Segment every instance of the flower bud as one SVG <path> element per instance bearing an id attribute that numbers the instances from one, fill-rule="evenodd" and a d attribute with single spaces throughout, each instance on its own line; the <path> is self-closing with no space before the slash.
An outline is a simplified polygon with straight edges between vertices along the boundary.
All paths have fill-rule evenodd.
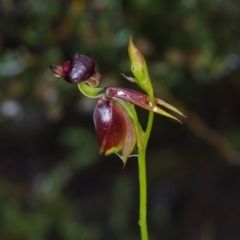
<path id="1" fill-rule="evenodd" d="M 145 59 L 141 52 L 139 51 L 133 43 L 132 38 L 131 39 L 130 37 L 128 50 L 130 58 L 131 66 L 132 73 L 134 74 L 136 82 L 141 88 L 149 94 L 152 95 L 152 91 L 153 93 L 151 82 L 149 76 Z"/>

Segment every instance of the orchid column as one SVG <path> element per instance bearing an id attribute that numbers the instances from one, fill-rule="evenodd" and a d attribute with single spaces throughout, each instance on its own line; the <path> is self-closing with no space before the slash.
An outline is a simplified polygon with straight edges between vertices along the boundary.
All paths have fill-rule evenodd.
<path id="1" fill-rule="evenodd" d="M 148 240 L 147 219 L 147 189 L 146 166 L 146 150 L 152 126 L 154 112 L 179 121 L 178 119 L 157 106 L 158 104 L 183 116 L 183 114 L 171 105 L 157 98 L 154 98 L 153 91 L 146 64 L 144 57 L 134 45 L 130 37 L 129 46 L 129 53 L 131 64 L 131 69 L 135 78 L 129 77 L 124 77 L 129 80 L 138 84 L 148 95 L 130 89 L 110 86 L 103 88 L 97 88 L 101 78 L 101 75 L 95 71 L 95 64 L 92 59 L 84 55 L 77 53 L 70 60 L 61 65 L 51 65 L 50 68 L 56 76 L 61 77 L 69 83 L 78 85 L 80 92 L 86 96 L 92 98 L 99 98 L 94 111 L 93 119 L 99 145 L 100 145 L 100 153 L 110 154 L 115 153 L 121 158 L 124 166 L 131 155 L 135 147 L 137 147 L 138 155 L 139 179 L 140 205 L 139 222 L 142 240 Z M 135 105 L 143 108 L 149 111 L 148 123 L 145 131 L 143 131 L 138 119 L 135 109 Z"/>

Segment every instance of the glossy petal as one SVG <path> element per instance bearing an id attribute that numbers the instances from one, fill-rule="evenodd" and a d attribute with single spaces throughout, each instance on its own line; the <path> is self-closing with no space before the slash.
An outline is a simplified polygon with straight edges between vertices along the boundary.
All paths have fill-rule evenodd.
<path id="1" fill-rule="evenodd" d="M 95 65 L 94 61 L 90 58 L 84 55 L 77 53 L 75 54 L 74 54 L 70 61 L 66 62 L 62 65 L 51 65 L 50 68 L 56 76 L 62 77 L 64 79 L 68 82 L 74 84 L 76 84 L 80 82 L 91 78 L 92 77 L 97 75 L 97 79 L 99 77 L 97 73 L 95 71 Z"/>
<path id="2" fill-rule="evenodd" d="M 105 94 L 110 98 L 119 98 L 130 102 L 138 106 L 154 112 L 165 116 L 171 118 L 180 122 L 178 119 L 165 111 L 155 105 L 159 104 L 183 116 L 184 116 L 180 111 L 171 105 L 157 98 L 154 98 L 154 102 L 150 101 L 148 96 L 134 90 L 118 87 L 106 87 L 104 90 Z"/>
<path id="3" fill-rule="evenodd" d="M 75 84 L 79 82 L 87 79 L 91 77 L 95 72 L 95 65 L 94 61 L 90 58 L 84 55 L 77 53 L 76 52 L 70 61 L 70 67 L 66 78 L 64 79 L 70 83 L 74 83 Z"/>
<path id="4" fill-rule="evenodd" d="M 95 109 L 94 114 L 94 123 L 97 136 L 100 147 L 100 153 L 105 152 L 106 155 L 113 153 L 119 153 L 121 156 L 123 162 L 126 163 L 127 159 L 132 152 L 136 143 L 136 136 L 135 132 L 134 127 L 131 120 L 122 108 L 122 107 L 112 100 L 109 100 L 105 98 L 100 98 Z"/>

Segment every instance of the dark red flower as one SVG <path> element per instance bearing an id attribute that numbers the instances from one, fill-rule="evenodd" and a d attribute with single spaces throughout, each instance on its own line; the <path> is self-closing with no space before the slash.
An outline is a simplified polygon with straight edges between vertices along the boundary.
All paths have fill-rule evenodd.
<path id="1" fill-rule="evenodd" d="M 138 121 L 134 106 L 135 105 L 165 116 L 179 121 L 177 118 L 157 106 L 159 104 L 177 113 L 182 115 L 182 113 L 172 106 L 158 98 L 154 98 L 151 102 L 149 96 L 131 89 L 116 87 L 94 88 L 99 83 L 100 75 L 95 70 L 95 65 L 94 61 L 86 56 L 76 53 L 70 61 L 66 62 L 62 65 L 52 65 L 50 67 L 54 74 L 65 79 L 66 81 L 74 84 L 78 83 L 79 90 L 86 96 L 94 98 L 99 98 L 94 113 L 94 123 L 99 145 L 100 145 L 100 153 L 104 152 L 107 155 L 113 153 L 118 154 L 121 158 L 124 164 L 125 164 L 128 158 L 131 154 L 136 144 L 136 136 L 141 136 L 141 131 L 138 127 Z M 150 86 L 147 83 L 143 86 Z"/>
<path id="2" fill-rule="evenodd" d="M 76 84 L 83 81 L 88 81 L 92 82 L 95 81 L 99 81 L 101 77 L 101 75 L 95 71 L 95 65 L 94 61 L 90 58 L 84 55 L 77 53 L 75 54 L 74 54 L 70 61 L 65 62 L 63 65 L 51 65 L 50 68 L 56 76 L 60 77 L 64 79 L 68 82 L 72 84 Z M 95 84 L 93 83 L 93 85 L 97 85 Z"/>
<path id="3" fill-rule="evenodd" d="M 128 160 L 127 159 L 132 152 L 136 144 L 136 133 L 132 121 L 127 114 L 123 108 L 116 102 L 112 99 L 108 99 L 104 94 L 98 101 L 94 113 L 94 123 L 99 145 L 100 145 L 100 153 L 104 152 L 106 156 L 107 155 L 113 153 L 117 153 L 121 158 L 124 163 Z"/>

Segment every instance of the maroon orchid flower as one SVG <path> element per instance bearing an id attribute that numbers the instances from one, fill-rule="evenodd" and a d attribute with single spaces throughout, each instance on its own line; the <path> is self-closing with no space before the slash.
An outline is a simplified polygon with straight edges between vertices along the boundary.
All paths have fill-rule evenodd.
<path id="1" fill-rule="evenodd" d="M 94 123 L 99 145 L 100 145 L 100 153 L 104 152 L 107 155 L 113 153 L 119 154 L 124 164 L 133 151 L 136 144 L 136 138 L 144 134 L 139 132 L 137 116 L 134 105 L 136 105 L 145 109 L 174 119 L 179 121 L 178 119 L 158 107 L 157 103 L 177 113 L 183 115 L 176 108 L 157 98 L 154 98 L 154 102 L 150 101 L 149 96 L 127 88 L 116 87 L 94 88 L 99 82 L 100 78 L 100 74 L 95 71 L 95 64 L 93 60 L 83 55 L 76 53 L 70 61 L 66 62 L 62 65 L 51 65 L 50 68 L 56 76 L 61 77 L 70 83 L 78 84 L 79 90 L 86 96 L 94 98 L 99 98 L 94 113 Z"/>
<path id="2" fill-rule="evenodd" d="M 178 119 L 158 107 L 157 104 L 160 104 L 171 110 L 176 112 L 182 115 L 177 109 L 163 101 L 155 97 L 153 103 L 150 101 L 148 96 L 136 91 L 130 89 L 118 87 L 105 87 L 102 91 L 94 112 L 94 123 L 100 147 L 100 153 L 105 152 L 105 155 L 115 153 L 119 155 L 124 163 L 125 164 L 128 158 L 133 151 L 136 144 L 136 136 L 140 136 L 142 134 L 137 133 L 136 127 L 132 122 L 138 122 L 134 107 L 132 106 L 136 105 L 145 109 L 174 119 L 179 121 Z"/>
<path id="3" fill-rule="evenodd" d="M 100 81 L 101 75 L 95 71 L 95 64 L 93 60 L 86 56 L 77 53 L 72 57 L 70 61 L 66 62 L 62 65 L 51 65 L 50 68 L 56 76 L 61 77 L 70 83 L 77 84 L 79 89 L 85 96 L 93 98 L 98 98 L 97 104 L 95 108 L 93 118 L 98 141 L 100 148 L 100 153 L 110 154 L 115 153 L 119 156 L 125 165 L 127 160 L 131 155 L 136 145 L 138 152 L 139 184 L 140 201 L 139 214 L 139 224 L 141 231 L 141 239 L 148 240 L 147 219 L 147 188 L 146 165 L 146 150 L 153 122 L 154 112 L 179 121 L 178 119 L 156 105 L 161 105 L 167 109 L 184 116 L 181 112 L 171 105 L 154 96 L 151 80 L 148 73 L 146 61 L 141 53 L 135 46 L 130 38 L 128 51 L 130 57 L 131 69 L 134 77 L 126 77 L 123 73 L 122 75 L 131 82 L 135 82 L 139 87 L 147 93 L 147 95 L 130 89 L 110 86 L 103 88 L 96 88 Z M 135 105 L 150 111 L 145 132 L 139 123 L 137 114 L 135 110 Z"/>

